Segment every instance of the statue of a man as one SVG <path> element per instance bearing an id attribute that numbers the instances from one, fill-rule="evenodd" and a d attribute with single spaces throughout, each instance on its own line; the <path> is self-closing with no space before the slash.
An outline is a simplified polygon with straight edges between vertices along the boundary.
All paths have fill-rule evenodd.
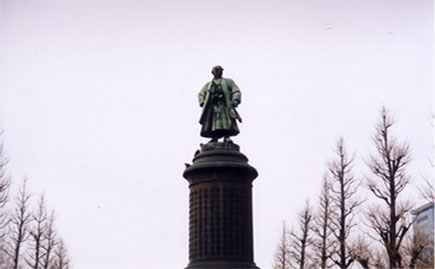
<path id="1" fill-rule="evenodd" d="M 201 136 L 212 138 L 211 142 L 217 142 L 219 138 L 224 137 L 224 141 L 227 142 L 231 141 L 228 137 L 237 135 L 239 131 L 236 120 L 241 122 L 241 118 L 235 108 L 241 103 L 241 94 L 239 89 L 232 79 L 224 78 L 222 77 L 223 69 L 221 66 L 216 66 L 212 68 L 212 73 L 214 78 L 203 87 L 199 94 L 199 104 L 203 109 L 200 119 L 201 125 L 202 123 Z"/>

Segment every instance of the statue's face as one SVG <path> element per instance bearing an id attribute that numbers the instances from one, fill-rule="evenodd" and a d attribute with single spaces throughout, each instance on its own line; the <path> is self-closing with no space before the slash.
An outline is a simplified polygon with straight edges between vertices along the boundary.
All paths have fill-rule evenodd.
<path id="1" fill-rule="evenodd" d="M 221 78 L 223 73 L 223 70 L 219 68 L 216 68 L 215 70 L 214 68 L 212 72 L 215 78 Z"/>

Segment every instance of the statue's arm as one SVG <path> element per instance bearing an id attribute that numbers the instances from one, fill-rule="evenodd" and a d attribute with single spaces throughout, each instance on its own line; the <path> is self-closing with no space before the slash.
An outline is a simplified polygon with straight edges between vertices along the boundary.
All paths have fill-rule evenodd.
<path id="1" fill-rule="evenodd" d="M 230 83 L 231 93 L 231 102 L 234 107 L 237 107 L 241 102 L 241 94 L 240 90 L 233 80 L 230 79 Z"/>
<path id="2" fill-rule="evenodd" d="M 201 90 L 198 96 L 198 99 L 200 107 L 203 107 L 206 100 L 205 101 L 206 97 L 207 89 L 207 83 Z"/>

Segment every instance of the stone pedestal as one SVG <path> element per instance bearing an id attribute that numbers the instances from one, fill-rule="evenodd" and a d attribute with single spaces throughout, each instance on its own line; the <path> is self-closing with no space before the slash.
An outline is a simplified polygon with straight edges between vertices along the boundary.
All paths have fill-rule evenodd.
<path id="1" fill-rule="evenodd" d="M 239 146 L 229 142 L 212 142 L 202 146 L 201 151 L 197 152 L 192 165 L 186 168 L 183 175 L 189 182 L 190 195 L 189 220 L 189 264 L 186 269 L 258 269 L 254 262 L 253 249 L 252 202 L 252 182 L 258 175 L 256 170 L 248 164 L 248 159 L 239 150 Z"/>

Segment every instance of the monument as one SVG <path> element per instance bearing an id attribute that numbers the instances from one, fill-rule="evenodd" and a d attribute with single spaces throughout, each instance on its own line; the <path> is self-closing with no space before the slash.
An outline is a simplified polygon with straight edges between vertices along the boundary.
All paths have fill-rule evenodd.
<path id="1" fill-rule="evenodd" d="M 239 133 L 237 122 L 241 122 L 241 118 L 236 109 L 241 101 L 241 92 L 233 80 L 222 77 L 223 69 L 220 65 L 212 68 L 213 79 L 204 86 L 199 94 L 199 104 L 203 109 L 200 119 L 201 129 L 201 136 L 211 138 L 209 142 L 200 146 L 200 150 L 196 152 L 191 165 L 187 164 L 183 175 L 189 183 L 189 263 L 186 269 L 258 269 L 254 262 L 253 247 L 252 192 L 252 182 L 258 175 L 256 169 L 248 164 L 248 160 L 245 155 L 240 152 L 240 147 L 229 138 Z"/>

